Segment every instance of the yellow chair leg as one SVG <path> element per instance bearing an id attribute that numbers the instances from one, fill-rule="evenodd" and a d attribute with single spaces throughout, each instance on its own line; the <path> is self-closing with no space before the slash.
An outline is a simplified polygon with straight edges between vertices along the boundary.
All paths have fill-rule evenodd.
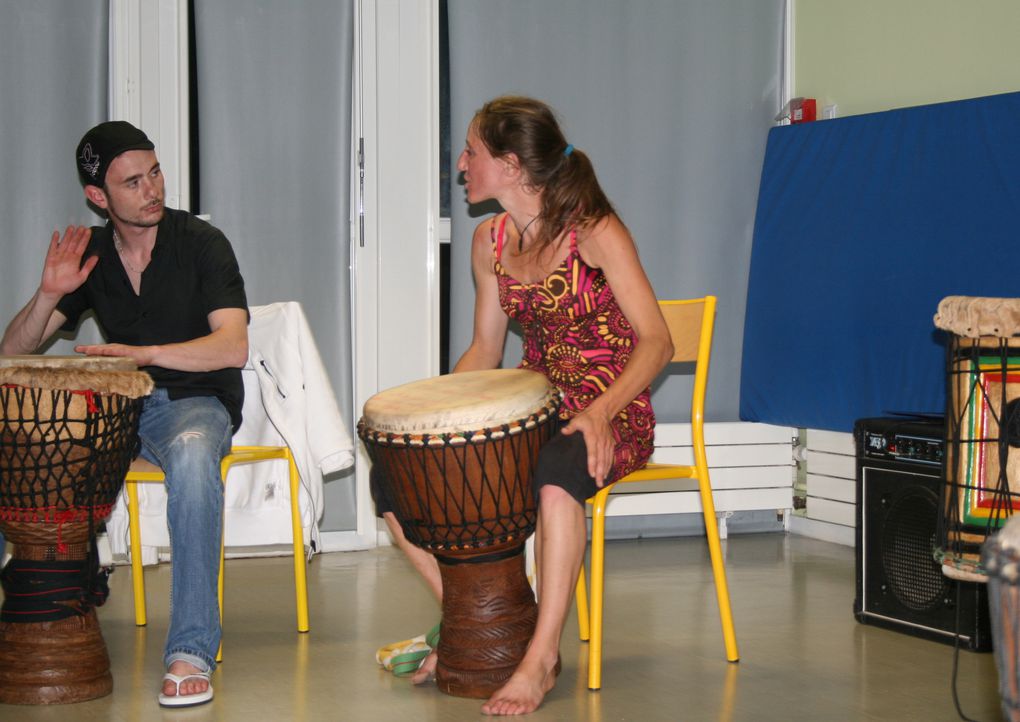
<path id="1" fill-rule="evenodd" d="M 143 568 L 141 556 L 141 546 L 139 508 L 137 482 L 129 481 L 125 483 L 128 499 L 129 532 L 130 538 L 132 577 L 135 612 L 136 626 L 146 626 L 147 622 Z"/>
<path id="2" fill-rule="evenodd" d="M 221 631 L 221 638 L 219 646 L 217 650 L 216 660 L 217 664 L 222 662 L 222 653 L 223 645 L 222 640 L 224 600 L 224 594 L 225 546 L 221 535 L 220 566 L 218 576 L 218 602 Z"/>
<path id="3" fill-rule="evenodd" d="M 290 476 L 290 488 L 294 567 L 297 620 L 297 628 L 300 633 L 305 633 L 309 631 L 308 597 L 307 588 L 306 567 L 304 554 L 303 529 L 301 521 L 299 504 L 300 482 L 298 471 L 291 452 L 288 448 L 286 455 L 289 464 Z"/>
<path id="4" fill-rule="evenodd" d="M 699 471 L 699 489 L 702 502 L 706 533 L 714 577 L 727 661 L 732 662 L 739 662 L 739 656 L 725 571 L 713 498 L 706 468 Z"/>
<path id="5" fill-rule="evenodd" d="M 591 568 L 590 622 L 588 687 L 593 691 L 601 688 L 601 671 L 603 628 L 605 519 L 605 510 L 609 487 L 605 487 L 594 498 L 592 516 Z"/>
<path id="6" fill-rule="evenodd" d="M 140 509 L 138 495 L 138 482 L 164 482 L 163 470 L 141 459 L 143 468 L 131 469 L 125 479 L 125 488 L 128 499 L 129 536 L 136 624 L 138 626 L 145 626 L 147 622 L 146 606 L 140 525 Z"/>
<path id="7" fill-rule="evenodd" d="M 579 632 L 579 637 L 581 641 L 587 642 L 590 637 L 590 626 L 589 611 L 585 575 L 586 574 L 584 562 L 582 562 L 576 586 L 575 593 Z"/>
<path id="8" fill-rule="evenodd" d="M 221 633 L 221 639 L 217 650 L 216 659 L 217 664 L 222 662 L 222 652 L 223 646 L 222 637 L 224 610 L 224 583 L 225 561 L 225 531 L 223 528 L 224 520 L 221 515 L 221 536 L 220 561 L 217 586 L 219 614 Z M 221 482 L 224 487 L 224 502 L 225 502 L 225 488 L 229 469 L 234 460 L 229 453 L 221 461 Z M 224 504 L 223 515 L 225 515 L 225 503 Z"/>

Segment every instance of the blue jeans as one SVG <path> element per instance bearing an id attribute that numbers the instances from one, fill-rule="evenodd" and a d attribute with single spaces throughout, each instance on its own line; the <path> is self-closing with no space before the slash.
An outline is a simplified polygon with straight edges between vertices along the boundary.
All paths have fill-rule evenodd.
<path id="1" fill-rule="evenodd" d="M 221 634 L 218 601 L 218 581 L 223 511 L 223 488 L 220 472 L 220 460 L 229 452 L 232 435 L 231 421 L 225 408 L 216 397 L 198 397 L 170 400 L 165 389 L 158 388 L 145 400 L 140 422 L 141 456 L 162 468 L 166 476 L 167 516 L 172 553 L 170 620 L 164 658 L 166 667 L 176 660 L 186 661 L 203 670 L 213 670 Z"/>

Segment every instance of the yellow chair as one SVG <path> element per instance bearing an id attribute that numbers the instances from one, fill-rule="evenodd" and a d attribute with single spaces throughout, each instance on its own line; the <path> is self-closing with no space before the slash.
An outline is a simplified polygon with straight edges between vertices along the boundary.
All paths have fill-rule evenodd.
<path id="1" fill-rule="evenodd" d="M 303 535 L 299 506 L 300 477 L 289 447 L 253 446 L 234 446 L 221 462 L 221 477 L 225 485 L 229 470 L 234 465 L 277 459 L 288 461 L 293 543 L 295 588 L 298 632 L 309 632 L 308 602 Z M 139 457 L 131 465 L 125 479 L 125 486 L 127 494 L 132 572 L 136 622 L 136 626 L 145 626 L 147 622 L 144 580 L 142 565 L 138 493 L 136 484 L 147 482 L 165 482 L 165 477 L 161 468 Z M 219 606 L 221 622 L 223 617 L 224 571 L 224 544 L 221 537 L 220 571 L 218 581 Z M 222 644 L 216 660 L 221 661 Z"/>
<path id="2" fill-rule="evenodd" d="M 704 440 L 704 405 L 715 314 L 716 298 L 711 295 L 703 298 L 675 301 L 660 301 L 660 307 L 670 330 L 674 348 L 673 362 L 696 362 L 691 413 L 692 438 L 695 462 L 693 466 L 652 463 L 620 479 L 616 483 L 685 478 L 698 479 L 699 488 L 717 595 L 727 661 L 739 661 L 729 596 L 711 487 Z M 615 483 L 603 488 L 588 501 L 592 506 L 591 574 L 590 617 L 583 565 L 577 583 L 576 594 L 580 639 L 589 642 L 588 687 L 593 690 L 601 689 L 601 675 L 604 581 L 605 516 L 608 497 Z"/>

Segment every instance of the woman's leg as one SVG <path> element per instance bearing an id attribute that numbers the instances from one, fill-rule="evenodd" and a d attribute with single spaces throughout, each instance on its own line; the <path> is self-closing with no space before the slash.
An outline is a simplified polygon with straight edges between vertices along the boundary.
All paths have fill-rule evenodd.
<path id="1" fill-rule="evenodd" d="M 408 541 L 404 535 L 401 525 L 392 512 L 386 510 L 382 515 L 396 545 L 410 561 L 441 605 L 443 596 L 441 575 L 436 557 L 420 547 Z M 412 683 L 419 684 L 426 682 L 434 676 L 438 658 L 436 650 L 432 650 L 415 673 L 411 678 Z"/>
<path id="2" fill-rule="evenodd" d="M 397 547 L 404 553 L 424 580 L 433 594 L 441 604 L 442 600 L 442 583 L 438 563 L 433 555 L 427 552 L 420 547 L 408 541 L 404 535 L 400 524 L 393 513 L 388 511 L 383 513 L 383 518 Z"/>
<path id="3" fill-rule="evenodd" d="M 535 710 L 555 684 L 560 639 L 571 602 L 587 541 L 587 531 L 583 506 L 563 488 L 547 485 L 541 487 L 539 493 L 539 514 L 541 519 L 536 546 L 539 585 L 538 618 L 534 635 L 525 655 L 515 672 L 503 687 L 496 691 L 482 707 L 483 713 L 498 715 L 525 714 Z"/>

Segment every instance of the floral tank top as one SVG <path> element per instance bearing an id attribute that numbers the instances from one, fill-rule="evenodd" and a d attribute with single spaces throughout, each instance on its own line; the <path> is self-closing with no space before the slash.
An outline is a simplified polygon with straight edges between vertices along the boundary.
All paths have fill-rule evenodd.
<path id="1" fill-rule="evenodd" d="M 559 415 L 565 421 L 582 411 L 619 376 L 629 359 L 637 340 L 631 326 L 623 314 L 602 271 L 584 264 L 577 249 L 576 231 L 571 231 L 569 252 L 564 262 L 544 280 L 531 284 L 519 282 L 507 273 L 501 262 L 507 214 L 493 217 L 491 232 L 500 305 L 507 315 L 519 323 L 524 331 L 523 359 L 518 367 L 542 372 L 561 392 L 563 399 Z M 610 422 L 616 443 L 613 467 L 606 482 L 615 481 L 646 463 L 653 449 L 655 419 L 650 400 L 650 389 L 646 389 Z"/>

